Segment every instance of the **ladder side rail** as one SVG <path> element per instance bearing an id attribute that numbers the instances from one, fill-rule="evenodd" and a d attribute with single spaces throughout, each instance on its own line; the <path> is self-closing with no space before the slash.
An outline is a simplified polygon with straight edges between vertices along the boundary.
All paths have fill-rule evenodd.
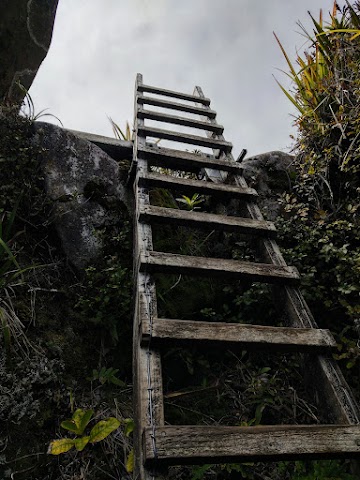
<path id="1" fill-rule="evenodd" d="M 314 357 L 304 359 L 305 367 L 305 372 L 308 378 L 317 380 L 310 383 L 316 392 L 316 396 L 319 404 L 325 405 L 333 421 L 352 425 L 360 423 L 360 412 L 358 404 L 337 363 L 331 357 L 319 355 Z M 276 286 L 275 296 L 280 300 L 276 303 L 281 305 L 283 316 L 288 322 L 290 326 L 302 328 L 317 328 L 317 324 L 299 288 Z M 261 253 L 264 260 L 279 265 L 287 265 L 276 241 L 268 238 L 259 240 Z M 264 219 L 258 206 L 251 202 L 246 202 L 246 209 L 249 217 L 258 220 Z M 235 176 L 236 184 L 244 188 L 248 184 L 242 176 Z"/>
<path id="2" fill-rule="evenodd" d="M 152 445 L 156 452 L 156 428 L 164 425 L 163 393 L 161 359 L 160 352 L 151 348 L 151 344 L 145 347 L 141 346 L 141 336 L 142 322 L 147 322 L 151 327 L 152 319 L 157 317 L 156 287 L 150 274 L 139 270 L 141 254 L 146 255 L 153 249 L 152 238 L 152 230 L 150 225 L 139 221 L 140 211 L 150 205 L 148 190 L 140 185 L 138 180 L 140 175 L 148 171 L 147 160 L 138 158 L 137 151 L 140 146 L 145 146 L 145 137 L 139 135 L 138 128 L 143 125 L 144 120 L 137 118 L 137 112 L 138 104 L 137 99 L 138 87 L 142 82 L 142 75 L 138 74 L 136 79 L 135 92 L 135 112 L 134 127 L 135 131 L 133 161 L 136 168 L 136 177 L 134 185 L 135 201 L 134 232 L 134 279 L 136 292 L 134 326 L 133 351 L 134 386 L 134 412 L 135 426 L 134 437 L 135 459 L 135 478 L 142 480 L 159 480 L 163 478 L 161 473 L 144 468 L 145 460 L 142 445 L 143 430 L 148 427 L 151 431 Z"/>
<path id="3" fill-rule="evenodd" d="M 355 398 L 342 373 L 337 363 L 330 356 L 314 356 L 305 360 L 305 371 L 309 372 L 308 376 L 316 379 L 312 385 L 320 402 L 327 407 L 334 421 L 351 425 L 360 424 L 360 410 Z M 304 328 L 317 328 L 317 325 L 299 289 L 294 287 L 284 287 L 276 286 L 277 291 L 282 300 L 280 304 L 284 317 L 288 320 L 289 326 Z M 264 260 L 279 266 L 287 266 L 276 241 L 269 238 L 259 239 L 260 252 Z M 264 217 L 256 203 L 247 201 L 245 205 L 245 215 L 255 220 L 263 221 Z M 245 179 L 242 175 L 234 175 L 236 184 L 242 188 L 249 188 Z M 201 88 L 197 86 L 194 91 L 194 95 L 204 96 Z M 235 162 L 231 152 L 226 158 Z M 221 134 L 218 138 L 226 140 Z M 214 151 L 214 156 L 218 152 Z"/>
<path id="4" fill-rule="evenodd" d="M 205 168 L 205 174 L 206 178 L 216 183 L 223 183 L 226 179 L 228 175 L 227 172 L 216 170 L 218 169 Z M 200 99 L 206 98 L 200 86 L 196 86 L 194 90 L 194 95 Z M 216 117 L 212 118 L 203 117 L 202 120 L 205 121 L 213 125 L 217 125 Z M 218 159 L 220 155 L 220 150 L 216 149 L 213 149 L 214 155 Z M 220 134 L 216 136 L 217 139 L 225 141 L 223 134 Z M 208 133 L 208 137 L 214 138 L 212 133 Z M 209 105 L 208 107 L 203 107 L 210 109 Z"/>

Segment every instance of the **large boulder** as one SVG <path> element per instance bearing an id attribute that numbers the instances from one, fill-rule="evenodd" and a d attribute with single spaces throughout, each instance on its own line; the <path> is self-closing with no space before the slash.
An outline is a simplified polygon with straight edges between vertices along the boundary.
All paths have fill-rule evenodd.
<path id="1" fill-rule="evenodd" d="M 28 91 L 42 62 L 46 56 L 50 45 L 58 0 L 1 0 L 0 8 L 0 103 L 7 101 L 20 104 L 24 97 L 24 92 L 17 87 L 18 80 Z"/>
<path id="2" fill-rule="evenodd" d="M 42 169 L 45 181 L 46 193 L 52 204 L 52 211 L 51 220 L 54 224 L 62 243 L 63 250 L 70 262 L 80 270 L 84 268 L 101 254 L 103 245 L 101 232 L 105 227 L 118 224 L 132 209 L 131 192 L 124 188 L 128 171 L 119 169 L 118 163 L 92 143 L 78 137 L 72 133 L 54 125 L 41 122 L 35 122 L 35 142 L 46 149 L 42 159 Z"/>
<path id="3" fill-rule="evenodd" d="M 295 157 L 289 154 L 279 151 L 274 151 L 250 157 L 242 161 L 243 170 L 243 174 L 248 184 L 257 190 L 259 197 L 258 203 L 261 210 L 264 215 L 268 220 L 272 221 L 279 215 L 280 211 L 279 197 L 285 192 L 291 190 L 291 176 L 295 173 L 294 163 Z"/>

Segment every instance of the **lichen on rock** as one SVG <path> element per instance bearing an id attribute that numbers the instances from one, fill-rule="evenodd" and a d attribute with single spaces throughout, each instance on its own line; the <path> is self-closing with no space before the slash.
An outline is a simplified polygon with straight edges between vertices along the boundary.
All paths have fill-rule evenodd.
<path id="1" fill-rule="evenodd" d="M 51 220 L 55 226 L 63 247 L 64 252 L 72 264 L 81 270 L 100 256 L 103 242 L 99 233 L 102 228 L 121 223 L 122 212 L 131 211 L 131 197 L 125 186 L 127 174 L 119 168 L 117 162 L 96 146 L 55 125 L 40 122 L 36 122 L 34 142 L 46 149 L 41 165 L 44 177 L 46 193 L 51 203 Z"/>

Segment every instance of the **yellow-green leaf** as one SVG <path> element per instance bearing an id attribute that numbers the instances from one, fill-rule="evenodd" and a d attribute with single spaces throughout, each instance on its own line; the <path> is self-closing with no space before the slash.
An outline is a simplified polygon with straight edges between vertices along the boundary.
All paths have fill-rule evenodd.
<path id="1" fill-rule="evenodd" d="M 86 427 L 90 421 L 93 414 L 93 410 L 89 410 L 77 409 L 74 413 L 71 419 L 66 420 L 61 423 L 61 427 L 70 431 L 78 435 L 82 435 Z"/>
<path id="2" fill-rule="evenodd" d="M 88 436 L 83 436 L 85 437 L 81 437 L 74 440 L 74 444 L 77 451 L 82 451 L 89 442 L 90 437 Z"/>
<path id="3" fill-rule="evenodd" d="M 92 429 L 90 433 L 90 437 L 89 442 L 91 443 L 95 443 L 100 441 L 107 437 L 110 433 L 118 428 L 120 424 L 119 420 L 113 417 L 111 417 L 106 420 L 99 421 Z"/>
<path id="4" fill-rule="evenodd" d="M 70 419 L 71 420 L 63 420 L 65 421 L 61 422 L 61 426 L 62 428 L 77 434 L 78 428 L 74 421 Z"/>
<path id="5" fill-rule="evenodd" d="M 86 427 L 90 421 L 93 414 L 93 410 L 83 410 L 80 409 L 76 410 L 73 416 L 74 419 L 78 426 L 78 435 L 82 435 Z"/>
<path id="6" fill-rule="evenodd" d="M 134 469 L 134 448 L 133 450 L 132 448 L 127 457 L 125 466 L 127 473 L 132 473 Z"/>
<path id="7" fill-rule="evenodd" d="M 69 438 L 64 438 L 57 440 L 53 440 L 50 444 L 47 452 L 48 454 L 57 455 L 64 453 L 70 450 L 74 445 L 74 440 Z"/>
<path id="8" fill-rule="evenodd" d="M 130 418 L 124 419 L 125 427 L 124 433 L 126 437 L 130 437 L 128 436 L 133 432 L 135 424 L 134 425 L 134 420 Z"/>

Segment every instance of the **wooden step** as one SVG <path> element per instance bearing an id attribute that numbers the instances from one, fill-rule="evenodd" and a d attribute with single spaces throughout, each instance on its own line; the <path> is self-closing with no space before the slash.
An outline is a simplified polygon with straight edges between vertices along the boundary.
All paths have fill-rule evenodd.
<path id="1" fill-rule="evenodd" d="M 174 110 L 186 112 L 203 116 L 214 119 L 216 116 L 216 112 L 210 109 L 188 105 L 182 104 L 183 103 L 172 102 L 152 97 L 141 95 L 137 95 L 137 104 L 145 104 Z"/>
<path id="2" fill-rule="evenodd" d="M 193 344 L 195 341 L 205 345 L 213 345 L 216 349 L 220 346 L 225 348 L 234 347 L 239 347 L 252 350 L 265 349 L 269 351 L 278 351 L 315 352 L 319 353 L 336 348 L 336 342 L 328 329 L 305 329 L 282 327 L 274 327 L 254 325 L 246 325 L 235 323 L 213 322 L 183 320 L 159 318 L 153 318 L 151 330 L 151 344 L 154 348 L 167 345 Z M 142 345 L 148 344 L 150 337 L 150 328 L 148 320 L 142 320 Z"/>
<path id="3" fill-rule="evenodd" d="M 309 425 L 295 426 L 283 425 L 276 426 L 235 427 L 223 426 L 172 426 L 156 427 L 155 442 L 151 441 L 152 429 L 146 428 L 144 433 L 143 444 L 145 461 L 149 463 L 155 460 L 165 465 L 259 461 L 272 461 L 315 458 L 360 458 L 360 426 L 334 425 Z M 154 453 L 154 443 L 157 449 Z"/>
<path id="4" fill-rule="evenodd" d="M 184 126 L 208 131 L 213 132 L 219 135 L 223 133 L 224 128 L 220 125 L 193 119 L 166 114 L 161 112 L 157 112 L 140 108 L 137 113 L 138 117 L 139 118 L 151 120 Z"/>
<path id="5" fill-rule="evenodd" d="M 200 99 L 196 96 L 190 94 L 186 94 L 179 92 L 174 91 L 160 88 L 147 85 L 138 85 L 137 91 L 151 93 L 180 99 L 188 101 L 192 101 L 198 103 L 208 106 L 210 105 L 210 99 L 205 97 Z"/>
<path id="6" fill-rule="evenodd" d="M 219 159 L 212 155 L 201 154 L 165 148 L 154 145 L 148 145 L 144 146 L 139 146 L 137 152 L 139 158 L 144 158 L 148 161 L 150 165 L 158 166 L 175 170 L 181 170 L 191 172 L 198 172 L 203 168 L 208 168 L 217 169 L 238 174 L 242 174 L 242 166 L 233 161 L 229 161 L 224 158 Z"/>
<path id="7" fill-rule="evenodd" d="M 210 277 L 219 276 L 238 279 L 248 279 L 246 280 L 290 285 L 291 284 L 297 284 L 299 280 L 299 275 L 296 267 L 286 266 L 280 266 L 250 262 L 246 262 L 235 260 L 189 256 L 152 251 L 140 254 L 140 271 L 149 273 L 156 272 L 171 274 L 197 275 Z"/>
<path id="8" fill-rule="evenodd" d="M 265 235 L 274 237 L 276 233 L 275 225 L 271 222 L 267 221 L 260 221 L 247 218 L 234 217 L 207 213 L 160 207 L 149 205 L 140 210 L 140 221 L 147 223 L 158 223 L 174 225 L 179 225 L 202 229 L 216 229 L 224 231 L 229 231 L 247 234 L 260 235 Z"/>
<path id="9" fill-rule="evenodd" d="M 194 145 L 206 147 L 212 149 L 217 149 L 226 153 L 230 153 L 232 149 L 232 144 L 223 140 L 216 139 L 183 133 L 181 132 L 170 131 L 148 126 L 138 126 L 138 135 L 150 136 L 156 138 L 168 140 Z"/>
<path id="10" fill-rule="evenodd" d="M 190 193 L 197 193 L 205 195 L 219 196 L 239 198 L 250 198 L 254 199 L 258 196 L 254 189 L 248 187 L 244 188 L 236 186 L 237 187 L 223 184 L 217 184 L 210 182 L 188 179 L 174 177 L 151 172 L 148 173 L 140 175 L 138 179 L 139 186 L 147 186 L 155 188 L 165 188 L 178 191 L 184 194 Z"/>

